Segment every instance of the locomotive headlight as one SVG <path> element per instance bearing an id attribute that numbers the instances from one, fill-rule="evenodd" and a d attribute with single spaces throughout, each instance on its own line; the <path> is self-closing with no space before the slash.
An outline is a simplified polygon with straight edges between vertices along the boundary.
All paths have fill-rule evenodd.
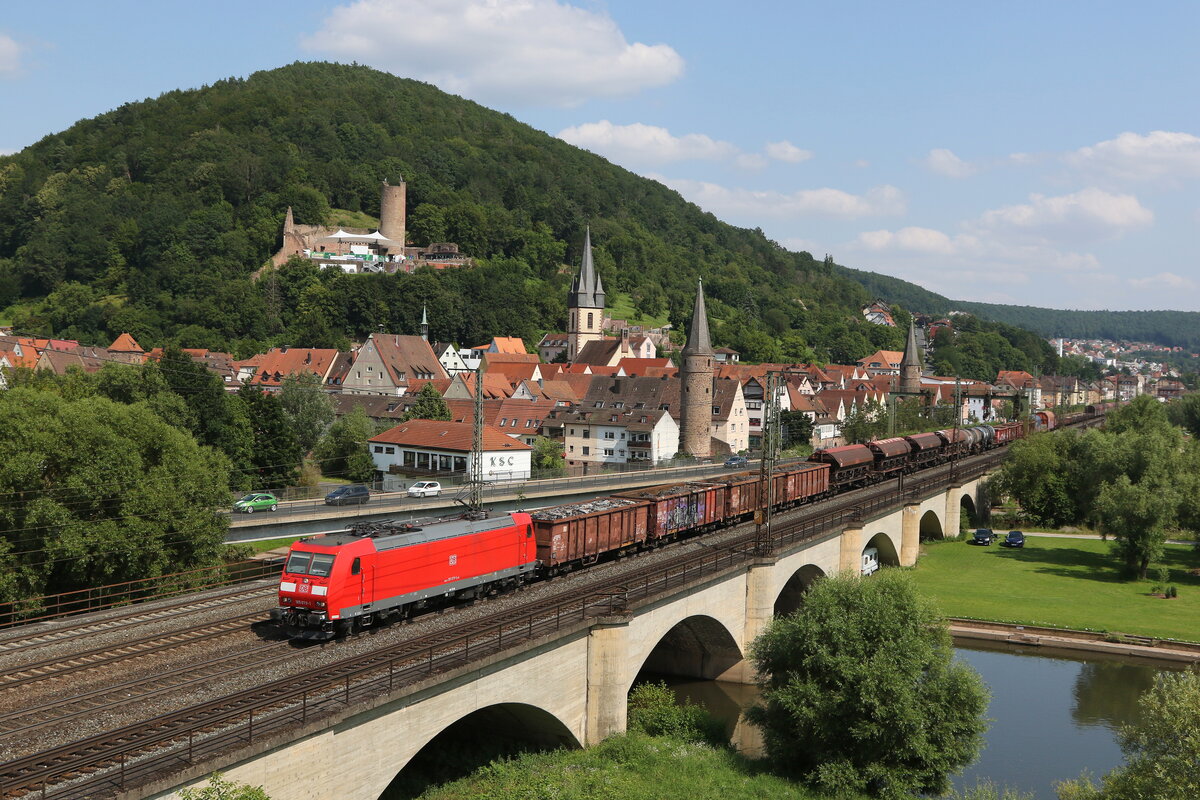
<path id="1" fill-rule="evenodd" d="M 317 608 L 322 608 L 322 609 L 326 607 L 326 603 L 323 601 L 317 601 L 316 604 L 315 604 Z"/>

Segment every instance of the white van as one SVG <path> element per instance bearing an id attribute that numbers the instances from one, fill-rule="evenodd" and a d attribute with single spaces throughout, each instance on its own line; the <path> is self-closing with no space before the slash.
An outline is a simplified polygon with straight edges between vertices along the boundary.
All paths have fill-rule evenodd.
<path id="1" fill-rule="evenodd" d="M 863 551 L 861 565 L 861 574 L 865 576 L 870 575 L 879 570 L 880 566 L 877 547 L 868 547 Z"/>

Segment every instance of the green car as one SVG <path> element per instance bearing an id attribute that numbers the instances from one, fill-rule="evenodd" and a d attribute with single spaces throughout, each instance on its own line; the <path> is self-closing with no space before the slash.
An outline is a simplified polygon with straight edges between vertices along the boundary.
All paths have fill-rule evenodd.
<path id="1" fill-rule="evenodd" d="M 273 494 L 267 493 L 252 493 L 246 495 L 234 503 L 233 508 L 235 512 L 251 513 L 257 510 L 269 510 L 273 512 L 277 510 L 278 504 L 278 500 Z"/>

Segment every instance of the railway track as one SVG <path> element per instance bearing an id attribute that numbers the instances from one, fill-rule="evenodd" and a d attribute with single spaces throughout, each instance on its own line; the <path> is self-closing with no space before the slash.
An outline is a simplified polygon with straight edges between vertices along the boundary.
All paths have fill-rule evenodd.
<path id="1" fill-rule="evenodd" d="M 570 586 L 538 600 L 338 661 L 305 675 L 304 681 L 282 678 L 207 702 L 0 764 L 0 798 L 17 797 L 35 790 L 47 798 L 100 798 L 170 770 L 306 721 L 310 716 L 384 694 L 394 688 L 464 664 L 603 614 L 623 613 L 656 594 L 674 590 L 718 571 L 745 567 L 759 541 L 753 528 L 724 542 L 660 559 L 615 581 L 582 573 L 560 579 Z M 869 512 L 902 505 L 915 492 L 974 478 L 1003 455 L 998 451 L 908 477 L 904 492 L 891 481 L 776 515 L 772 547 L 783 547 L 850 523 Z"/>
<path id="2" fill-rule="evenodd" d="M 263 619 L 263 613 L 256 611 L 204 625 L 193 626 L 69 654 L 9 668 L 0 677 L 0 691 L 11 691 L 15 689 L 27 689 L 41 682 L 80 672 L 107 667 L 129 660 L 166 652 L 222 636 L 244 631 L 250 623 Z"/>
<path id="3" fill-rule="evenodd" d="M 185 618 L 190 614 L 236 604 L 257 597 L 268 597 L 277 591 L 277 585 L 258 581 L 255 585 L 232 592 L 213 596 L 190 595 L 180 601 L 152 607 L 137 605 L 122 613 L 106 616 L 101 619 L 87 619 L 34 632 L 28 628 L 16 629 L 13 637 L 0 642 L 0 655 L 22 652 L 49 645 L 59 644 L 84 637 L 128 629 L 154 622 L 158 622 L 175 618 Z"/>
<path id="4" fill-rule="evenodd" d="M 280 679 L 146 721 L 38 753 L 0 765 L 0 797 L 16 797 L 25 792 L 42 789 L 47 797 L 75 798 L 100 797 L 166 769 L 188 763 L 260 736 L 307 720 L 313 714 L 348 705 L 434 673 L 444 671 L 600 615 L 625 612 L 631 605 L 720 570 L 741 568 L 748 561 L 757 534 L 751 529 L 720 544 L 678 553 L 613 581 L 583 574 L 557 579 L 569 585 L 536 601 L 346 659 L 306 675 L 302 686 L 293 678 Z M 776 517 L 776 546 L 802 540 L 884 506 L 905 502 L 894 486 L 881 484 L 819 504 L 802 506 Z M 932 483 L 945 483 L 948 468 L 935 468 L 918 480 L 908 479 L 918 490 Z"/>

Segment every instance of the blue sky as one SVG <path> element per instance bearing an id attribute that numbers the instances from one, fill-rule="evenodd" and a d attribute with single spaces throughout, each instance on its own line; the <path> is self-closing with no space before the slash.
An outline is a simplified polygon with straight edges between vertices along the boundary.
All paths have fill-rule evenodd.
<path id="1" fill-rule="evenodd" d="M 912 281 L 957 299 L 1083 308 L 1200 310 L 1200 57 L 1200 3 L 1032 2 L 852 2 L 840 3 L 503 0 L 291 0 L 287 3 L 211 0 L 203 4 L 45 0 L 6 8 L 0 23 L 0 152 L 14 151 L 68 125 L 126 102 L 301 60 L 358 61 L 469 97 L 664 183 L 731 224 L 760 228 L 783 245 Z"/>

